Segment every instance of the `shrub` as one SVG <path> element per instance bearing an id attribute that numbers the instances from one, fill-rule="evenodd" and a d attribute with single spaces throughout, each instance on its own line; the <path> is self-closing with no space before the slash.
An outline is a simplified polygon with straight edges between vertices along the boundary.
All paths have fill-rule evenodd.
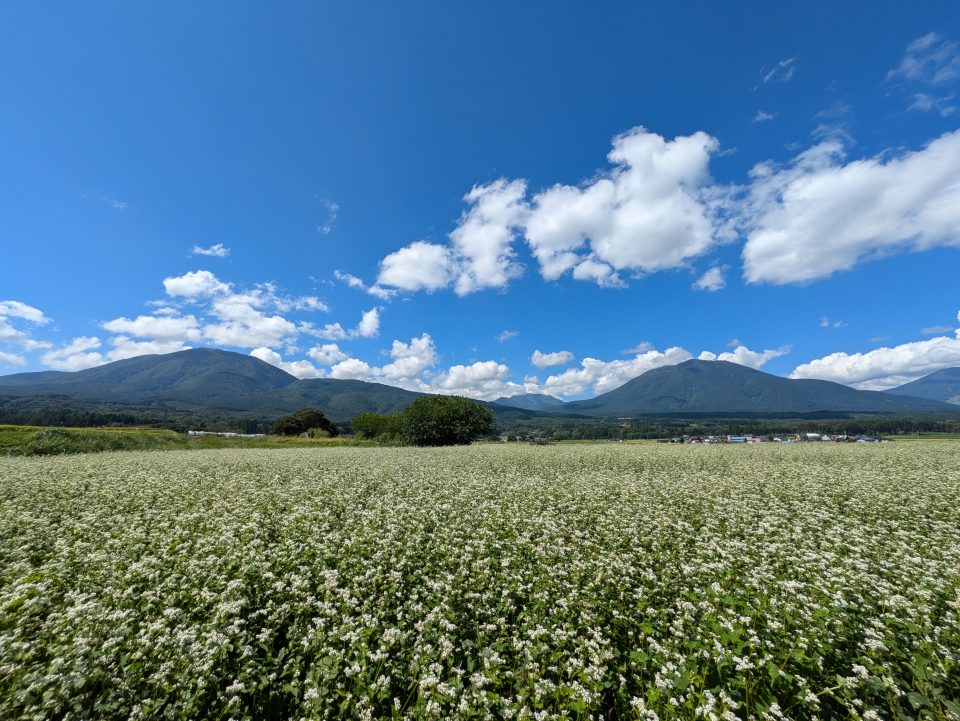
<path id="1" fill-rule="evenodd" d="M 350 430 L 361 438 L 370 439 L 395 440 L 401 438 L 403 434 L 403 421 L 402 414 L 386 415 L 368 412 L 357 415 L 350 423 Z"/>

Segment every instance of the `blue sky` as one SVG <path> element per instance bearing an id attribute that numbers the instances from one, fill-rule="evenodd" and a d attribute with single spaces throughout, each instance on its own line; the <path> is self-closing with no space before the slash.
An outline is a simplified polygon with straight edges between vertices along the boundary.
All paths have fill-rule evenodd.
<path id="1" fill-rule="evenodd" d="M 0 371 L 73 370 L 142 353 L 211 345 L 258 356 L 303 377 L 351 377 L 483 398 L 534 390 L 572 398 L 603 392 L 652 367 L 693 357 L 730 359 L 782 375 L 826 378 L 866 388 L 885 388 L 960 362 L 960 96 L 960 8 L 954 2 L 801 4 L 688 2 L 649 7 L 634 3 L 121 3 L 9 3 L 0 6 Z"/>

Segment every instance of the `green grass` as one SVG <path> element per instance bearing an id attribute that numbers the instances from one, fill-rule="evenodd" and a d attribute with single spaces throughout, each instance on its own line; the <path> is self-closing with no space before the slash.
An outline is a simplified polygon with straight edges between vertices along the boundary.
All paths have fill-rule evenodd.
<path id="1" fill-rule="evenodd" d="M 186 437 L 182 434 L 167 430 L 136 428 L 76 428 L 72 429 L 45 427 L 0 425 L 0 455 L 54 455 L 126 450 L 161 450 L 182 449 L 187 447 Z"/>
<path id="2" fill-rule="evenodd" d="M 270 435 L 257 438 L 228 438 L 216 436 L 191 437 L 169 430 L 122 427 L 90 428 L 70 428 L 6 425 L 0 425 L 0 456 L 27 455 L 53 455 L 128 450 L 170 450 L 236 448 L 297 448 L 351 446 L 376 446 L 377 442 L 359 440 L 351 437 L 329 438 L 310 438 L 275 436 Z"/>

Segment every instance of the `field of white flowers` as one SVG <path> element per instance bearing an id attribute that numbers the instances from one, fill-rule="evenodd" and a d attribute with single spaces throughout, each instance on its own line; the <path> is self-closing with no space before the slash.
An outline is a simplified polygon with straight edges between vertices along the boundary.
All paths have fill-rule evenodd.
<path id="1" fill-rule="evenodd" d="M 960 714 L 960 442 L 881 444 L 707 447 L 596 445 L 430 449 L 354 448 L 127 453 L 0 460 L 0 718 L 6 719 L 747 719 L 957 719 Z"/>

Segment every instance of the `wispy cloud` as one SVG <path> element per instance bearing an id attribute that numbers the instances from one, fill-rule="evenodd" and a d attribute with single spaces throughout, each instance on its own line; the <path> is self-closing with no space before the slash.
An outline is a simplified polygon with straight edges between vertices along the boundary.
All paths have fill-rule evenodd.
<path id="1" fill-rule="evenodd" d="M 755 90 L 762 86 L 770 83 L 787 82 L 793 78 L 797 67 L 798 56 L 786 58 L 779 61 L 771 67 L 764 66 L 761 70 L 761 80 L 754 88 Z"/>
<path id="2" fill-rule="evenodd" d="M 899 86 L 902 92 L 908 93 L 908 110 L 918 112 L 936 112 L 942 117 L 949 117 L 958 111 L 953 102 L 956 93 L 945 88 L 960 81 L 960 49 L 956 43 L 935 32 L 931 32 L 916 39 L 909 44 L 899 65 L 887 73 L 886 80 Z"/>
<path id="3" fill-rule="evenodd" d="M 752 120 L 753 123 L 760 123 L 767 122 L 771 121 L 777 117 L 777 113 L 773 112 L 769 112 L 762 110 L 758 110 L 758 111 Z"/>
<path id="4" fill-rule="evenodd" d="M 198 255 L 203 256 L 223 258 L 228 256 L 230 252 L 229 248 L 225 247 L 222 243 L 218 243 L 209 247 L 203 247 L 196 245 L 190 250 L 190 255 Z"/>
<path id="5" fill-rule="evenodd" d="M 348 285 L 348 287 L 359 290 L 381 299 L 386 300 L 395 296 L 399 291 L 387 288 L 377 285 L 369 286 L 360 278 L 356 276 L 338 269 L 334 273 L 336 279 Z"/>
<path id="6" fill-rule="evenodd" d="M 519 335 L 518 331 L 510 330 L 504 330 L 495 337 L 500 343 L 504 343 Z"/>
<path id="7" fill-rule="evenodd" d="M 339 204 L 332 200 L 327 198 L 320 198 L 319 202 L 326 212 L 326 218 L 317 227 L 317 232 L 322 235 L 326 235 L 332 232 L 335 227 L 339 209 Z"/>
<path id="8" fill-rule="evenodd" d="M 951 104 L 955 97 L 955 93 L 951 92 L 942 96 L 937 96 L 927 93 L 919 92 L 912 95 L 912 103 L 908 106 L 908 110 L 924 112 L 934 111 L 943 117 L 947 117 L 957 112 L 957 106 Z"/>
<path id="9" fill-rule="evenodd" d="M 903 80 L 932 85 L 946 85 L 957 81 L 960 77 L 960 54 L 957 43 L 949 40 L 939 33 L 931 32 L 916 39 L 909 44 L 899 65 L 887 73 L 887 80 Z"/>

